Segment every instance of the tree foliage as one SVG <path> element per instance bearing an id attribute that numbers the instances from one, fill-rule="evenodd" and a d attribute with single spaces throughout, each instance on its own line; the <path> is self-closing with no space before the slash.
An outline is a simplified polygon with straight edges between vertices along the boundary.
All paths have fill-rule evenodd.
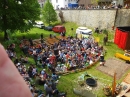
<path id="1" fill-rule="evenodd" d="M 51 22 L 53 22 L 57 21 L 57 15 L 53 7 L 52 3 L 48 0 L 47 0 L 45 4 L 44 5 L 42 13 L 43 13 L 43 18 L 44 22 L 50 25 Z"/>
<path id="2" fill-rule="evenodd" d="M 98 4 L 99 0 L 91 0 L 91 3 L 94 4 Z"/>
<path id="3" fill-rule="evenodd" d="M 34 26 L 33 25 L 33 24 L 35 20 L 39 19 L 40 13 L 40 5 L 39 5 L 37 0 L 0 0 L 0 22 L 1 20 L 0 25 L 0 29 L 6 33 L 6 30 L 10 30 L 12 32 L 16 30 L 22 31 L 20 32 L 26 31 Z"/>

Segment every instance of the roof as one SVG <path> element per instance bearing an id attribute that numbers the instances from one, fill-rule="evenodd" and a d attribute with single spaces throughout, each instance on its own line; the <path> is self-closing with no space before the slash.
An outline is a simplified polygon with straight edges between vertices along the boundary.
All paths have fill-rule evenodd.
<path id="1" fill-rule="evenodd" d="M 78 29 L 85 30 L 88 28 L 86 27 L 78 27 Z"/>
<path id="2" fill-rule="evenodd" d="M 126 26 L 122 27 L 116 27 L 122 31 L 126 32 L 130 32 L 130 26 Z"/>
<path id="3" fill-rule="evenodd" d="M 34 21 L 38 24 L 43 24 L 43 22 L 41 21 Z"/>

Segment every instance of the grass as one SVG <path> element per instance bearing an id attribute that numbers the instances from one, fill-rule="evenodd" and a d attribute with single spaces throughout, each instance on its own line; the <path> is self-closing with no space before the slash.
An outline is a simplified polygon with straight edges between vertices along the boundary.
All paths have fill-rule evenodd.
<path id="1" fill-rule="evenodd" d="M 87 71 L 76 73 L 70 74 L 65 76 L 61 76 L 58 86 L 58 89 L 61 91 L 66 91 L 67 93 L 67 97 L 81 97 L 76 95 L 73 92 L 73 87 L 76 87 L 76 83 L 74 82 L 76 82 L 78 77 L 82 74 L 86 72 L 89 74 L 90 74 L 98 78 L 98 81 L 102 82 L 100 83 L 111 85 L 112 83 L 108 81 L 102 80 L 105 79 L 112 81 L 113 78 L 97 70 L 96 68 L 99 64 L 98 62 L 97 64 L 89 69 L 85 70 Z M 23 33 L 17 32 L 12 34 L 13 39 L 14 38 L 17 38 L 18 40 L 22 38 L 22 36 L 24 36 L 29 39 L 29 38 L 36 39 L 40 38 L 40 35 L 43 34 L 43 37 L 48 37 L 50 33 L 51 34 L 54 34 L 54 32 L 50 31 L 51 32 L 47 31 L 46 31 L 42 29 L 36 28 L 34 28 L 27 33 Z M 104 47 L 107 52 L 105 58 L 106 59 L 113 57 L 115 56 L 113 55 L 117 52 L 123 53 L 123 50 L 119 49 L 113 42 L 108 42 L 106 46 L 104 46 Z M 67 36 L 70 35 L 74 36 L 76 31 L 76 28 L 79 26 L 74 23 L 68 22 L 63 25 L 66 27 L 66 32 L 67 32 L 66 34 Z M 94 92 L 98 97 L 105 97 L 105 95 L 103 93 L 102 88 L 104 87 L 101 87 L 101 88 Z M 100 40 L 100 45 L 103 45 L 103 40 L 104 34 L 98 34 L 98 36 L 95 32 L 93 35 L 94 37 L 98 37 Z M 114 32 L 109 32 L 109 40 L 113 40 L 114 38 Z M 17 45 L 16 51 L 18 56 L 21 56 L 19 55 L 23 54 L 18 47 Z M 3 33 L 0 33 L 0 41 L 6 46 L 7 46 L 3 40 L 2 42 L 3 38 Z M 34 61 L 30 56 L 29 60 L 31 64 L 34 64 Z M 129 72 L 128 70 L 124 76 L 117 82 L 121 82 L 122 80 L 125 76 Z M 39 88 L 43 89 L 43 86 L 39 86 Z M 75 30 L 71 30 L 72 27 Z"/>

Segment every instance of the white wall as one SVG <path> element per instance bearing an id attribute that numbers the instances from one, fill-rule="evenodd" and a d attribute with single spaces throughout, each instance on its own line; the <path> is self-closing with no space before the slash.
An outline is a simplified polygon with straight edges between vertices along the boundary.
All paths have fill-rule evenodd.
<path id="1" fill-rule="evenodd" d="M 54 9 L 58 9 L 56 8 L 63 6 L 63 1 L 65 0 L 51 0 L 52 6 L 53 4 Z"/>
<path id="2" fill-rule="evenodd" d="M 78 1 L 76 0 L 66 0 L 68 1 L 68 3 L 74 4 Z"/>
<path id="3" fill-rule="evenodd" d="M 60 8 L 65 8 L 67 6 L 68 6 L 68 2 L 67 1 L 69 0 L 56 0 L 59 2 L 55 4 L 60 6 L 58 7 Z M 65 5 L 66 5 L 66 6 L 65 6 Z"/>
<path id="4" fill-rule="evenodd" d="M 56 0 L 51 0 L 52 6 L 53 4 L 54 9 L 56 9 Z"/>
<path id="5" fill-rule="evenodd" d="M 39 2 L 41 9 L 43 7 L 44 3 L 45 2 Z"/>

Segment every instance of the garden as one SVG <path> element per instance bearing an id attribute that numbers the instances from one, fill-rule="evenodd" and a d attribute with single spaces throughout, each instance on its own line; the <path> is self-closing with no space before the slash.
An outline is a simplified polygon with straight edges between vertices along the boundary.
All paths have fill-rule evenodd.
<path id="1" fill-rule="evenodd" d="M 77 81 L 79 77 L 83 74 L 87 74 L 86 73 L 92 76 L 97 79 L 99 85 L 98 87 L 91 90 L 90 91 L 97 95 L 99 97 L 106 97 L 103 91 L 103 87 L 106 85 L 112 86 L 113 77 L 110 76 L 98 70 L 97 67 L 100 65 L 98 61 L 96 64 L 89 68 L 83 71 L 78 71 L 71 73 L 67 75 L 61 75 L 57 86 L 58 90 L 62 91 L 67 93 L 67 97 L 80 97 L 79 95 L 75 95 L 73 92 L 73 88 L 80 88 L 82 89 L 84 87 L 79 86 L 78 81 Z M 10 41 L 4 41 L 3 37 L 3 33 L 0 33 L 0 41 L 4 46 L 5 48 L 12 43 L 14 43 L 16 44 L 16 48 L 15 50 L 17 54 L 17 57 L 20 57 L 21 55 L 25 56 L 19 47 L 20 41 L 23 37 L 24 35 L 24 38 L 28 39 L 32 38 L 32 40 L 36 39 L 40 39 L 41 34 L 43 34 L 43 39 L 45 39 L 50 36 L 50 34 L 54 35 L 59 36 L 61 35 L 57 33 L 55 33 L 52 31 L 47 31 L 42 29 L 36 28 L 34 28 L 29 31 L 25 33 L 17 32 L 10 34 L 9 32 Z M 120 49 L 114 44 L 113 39 L 114 41 L 114 31 L 108 31 L 108 40 L 109 40 L 105 46 L 104 47 L 103 41 L 103 37 L 104 39 L 105 34 L 98 34 L 94 32 L 94 28 L 93 31 L 93 36 L 94 38 L 99 40 L 99 45 L 103 45 L 106 52 L 105 55 L 105 60 L 110 59 L 108 58 L 113 58 L 116 52 L 123 53 L 124 53 L 123 50 Z M 76 29 L 79 25 L 76 24 L 71 22 L 67 22 L 63 24 L 65 26 L 66 30 L 66 36 L 75 36 Z M 30 64 L 34 64 L 35 66 L 35 62 L 34 59 L 31 57 L 29 57 L 29 64 L 27 64 L 27 66 L 30 66 Z M 122 79 L 117 80 L 117 83 L 120 83 L 129 71 L 128 71 L 120 78 Z M 42 85 L 37 85 L 36 83 L 36 88 L 37 87 L 42 90 L 44 90 L 44 86 Z M 43 69 L 44 68 L 37 67 L 39 71 Z M 35 85 L 35 80 L 33 78 L 32 83 L 34 83 Z M 73 31 L 72 29 L 73 27 Z"/>

